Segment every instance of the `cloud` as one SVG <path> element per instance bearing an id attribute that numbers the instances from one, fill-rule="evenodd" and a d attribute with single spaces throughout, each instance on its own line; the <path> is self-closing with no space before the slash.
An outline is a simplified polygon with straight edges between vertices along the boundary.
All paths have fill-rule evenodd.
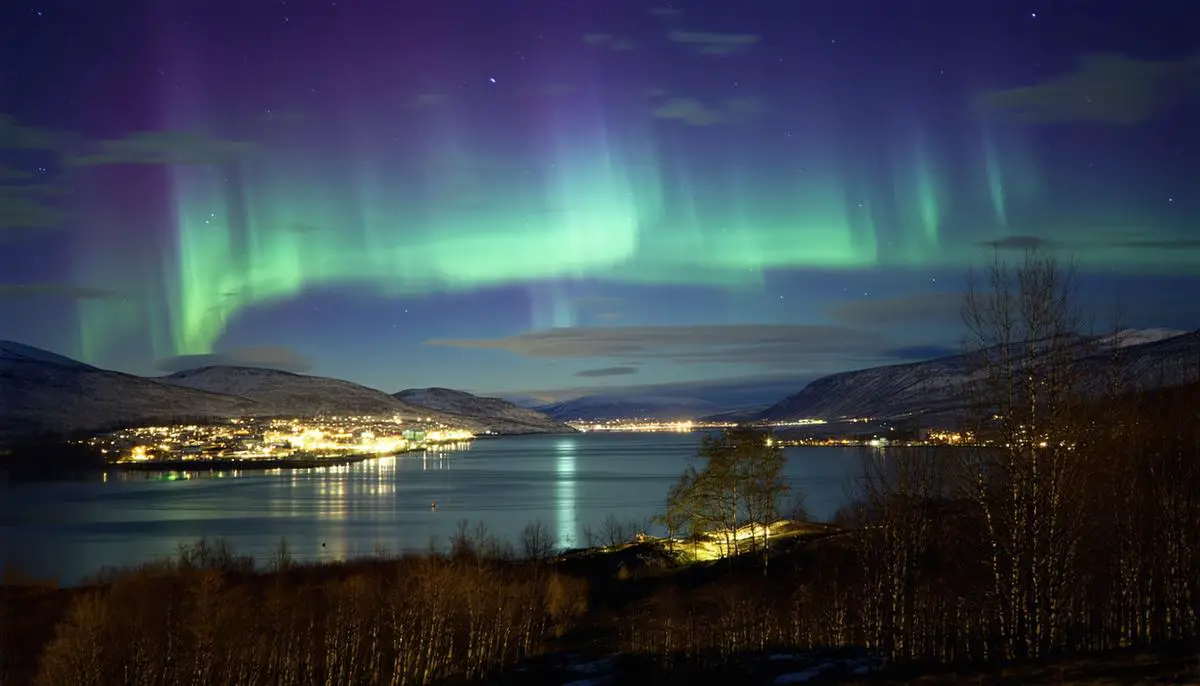
<path id="1" fill-rule="evenodd" d="M 27 283 L 23 284 L 0 284 L 0 298 L 51 297 L 56 297 L 80 300 L 112 298 L 119 298 L 124 297 L 119 293 L 106 289 L 57 283 Z"/>
<path id="2" fill-rule="evenodd" d="M 609 322 L 617 320 L 623 315 L 619 308 L 625 303 L 621 298 L 606 296 L 586 296 L 572 299 L 570 304 L 580 316 L 586 316 Z"/>
<path id="3" fill-rule="evenodd" d="M 1112 125 L 1131 125 L 1153 118 L 1175 104 L 1188 92 L 1200 89 L 1200 58 L 1178 61 L 1136 60 L 1114 52 L 1081 56 L 1073 70 L 1033 85 L 988 91 L 978 97 L 976 104 L 979 108 L 1012 115 L 1019 120 L 1030 123 L 1083 122 Z"/>
<path id="4" fill-rule="evenodd" d="M 628 38 L 606 33 L 588 33 L 583 35 L 583 42 L 588 45 L 592 46 L 605 48 L 615 52 L 625 52 L 634 50 L 636 46 L 632 40 Z"/>
<path id="5" fill-rule="evenodd" d="M 981 245 L 998 249 L 1009 250 L 1018 250 L 1022 251 L 1054 248 L 1059 246 L 1057 242 L 1047 239 L 1034 236 L 1022 235 L 1016 235 L 979 243 Z"/>
<path id="6" fill-rule="evenodd" d="M 412 109 L 420 109 L 441 106 L 448 104 L 450 99 L 449 94 L 439 92 L 419 93 L 409 100 L 406 106 Z"/>
<path id="7" fill-rule="evenodd" d="M 614 376 L 629 375 L 637 373 L 639 369 L 632 366 L 612 366 L 610 367 L 597 368 L 584 370 L 574 373 L 578 377 L 607 377 Z"/>
<path id="8" fill-rule="evenodd" d="M 45 181 L 46 177 L 28 170 L 0 166 L 0 233 L 16 230 L 49 229 L 58 227 L 67 215 L 52 202 L 51 198 L 64 193 L 61 188 Z M 12 116 L 0 114 L 0 151 L 22 151 L 22 157 L 32 151 L 40 151 L 57 156 L 59 151 L 70 143 L 73 136 L 21 124 Z"/>
<path id="9" fill-rule="evenodd" d="M 651 115 L 655 118 L 665 120 L 677 120 L 691 126 L 703 127 L 718 125 L 743 123 L 756 117 L 765 110 L 765 101 L 760 98 L 740 98 L 727 100 L 719 107 L 711 107 L 696 98 L 676 97 L 665 100 L 652 108 Z"/>
<path id="10" fill-rule="evenodd" d="M 60 148 L 68 142 L 70 135 L 20 124 L 15 118 L 9 115 L 0 114 L 0 149 L 7 150 L 51 150 Z"/>
<path id="11" fill-rule="evenodd" d="M 1191 250 L 1200 249 L 1200 239 L 1161 239 L 1157 240 L 1132 240 L 1114 243 L 1109 246 L 1122 248 L 1139 249 L 1180 250 Z"/>
<path id="12" fill-rule="evenodd" d="M 676 29 L 668 32 L 668 40 L 685 46 L 702 55 L 726 56 L 746 52 L 761 41 L 761 36 L 757 34 L 741 33 L 725 33 L 683 30 Z"/>
<path id="13" fill-rule="evenodd" d="M 895 348 L 884 351 L 884 356 L 891 358 L 903 360 L 926 360 L 946 357 L 961 354 L 961 349 L 947 346 L 935 345 L 924 345 L 922 346 L 910 346 Z"/>
<path id="14" fill-rule="evenodd" d="M 85 166 L 121 164 L 206 165 L 221 164 L 241 159 L 253 153 L 256 147 L 249 142 L 218 139 L 203 133 L 190 131 L 146 131 L 133 134 L 125 138 L 98 142 L 89 153 L 68 157 L 67 163 L 74 166 Z"/>
<path id="15" fill-rule="evenodd" d="M 885 347 L 877 334 L 837 326 L 817 325 L 699 325 L 685 326 L 574 327 L 531 332 L 497 339 L 434 339 L 425 342 L 429 345 L 474 349 L 503 350 L 529 358 L 566 358 L 655 359 L 687 364 L 739 364 L 792 365 L 810 362 L 814 356 L 841 355 L 849 353 L 872 354 Z"/>
<path id="16" fill-rule="evenodd" d="M 232 366 L 265 368 L 300 373 L 311 369 L 312 365 L 309 359 L 289 348 L 272 346 L 236 348 L 209 354 L 178 356 L 157 361 L 156 366 L 159 370 L 170 373 L 209 366 Z"/>
<path id="17" fill-rule="evenodd" d="M 496 392 L 487 395 L 532 397 L 544 403 L 558 402 L 596 394 L 608 396 L 626 396 L 633 400 L 643 397 L 692 399 L 706 401 L 719 407 L 736 408 L 770 405 L 800 390 L 815 378 L 819 378 L 824 373 L 813 373 L 800 375 L 773 373 L 694 381 L 647 384 L 596 385 L 549 389 L 525 390 L 514 393 Z"/>
<path id="18" fill-rule="evenodd" d="M 623 300 L 620 298 L 609 296 L 584 296 L 571 299 L 571 305 L 578 309 L 586 309 L 607 308 L 622 304 Z"/>
<path id="19" fill-rule="evenodd" d="M 1065 246 L 1084 251 L 1095 250 L 1129 249 L 1134 250 L 1162 250 L 1171 251 L 1200 249 L 1200 238 L 1136 238 L 1126 234 L 1108 237 L 1102 237 L 1095 240 L 1066 243 L 1033 236 L 1018 235 L 979 243 L 979 245 L 1005 250 L 1013 250 L 1018 251 L 1061 248 Z"/>
<path id="20" fill-rule="evenodd" d="M 61 194 L 61 189 L 48 185 L 22 184 L 0 185 L 0 233 L 9 230 L 29 230 L 57 228 L 68 214 L 50 201 L 51 196 Z"/>
<path id="21" fill-rule="evenodd" d="M 833 321 L 849 327 L 865 327 L 870 328 L 888 324 L 917 322 L 925 324 L 932 320 L 950 321 L 959 319 L 964 293 L 929 293 L 894 297 L 846 301 L 836 304 L 827 310 L 827 316 Z"/>

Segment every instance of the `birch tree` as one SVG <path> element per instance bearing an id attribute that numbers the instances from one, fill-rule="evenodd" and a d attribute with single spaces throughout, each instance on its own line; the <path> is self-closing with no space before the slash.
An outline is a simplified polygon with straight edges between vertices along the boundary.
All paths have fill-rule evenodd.
<path id="1" fill-rule="evenodd" d="M 993 630 L 1005 657 L 1038 656 L 1062 644 L 1063 613 L 1078 545 L 1082 498 L 1079 482 L 1081 462 L 1074 450 L 1083 379 L 1080 363 L 1089 340 L 1078 335 L 1083 323 L 1075 307 L 1075 270 L 1061 267 L 1053 257 L 1029 250 L 1015 266 L 996 257 L 981 281 L 971 277 L 963 309 L 972 364 L 970 390 L 972 424 L 986 445 L 969 451 L 963 463 L 963 484 L 982 515 L 991 549 L 990 557 Z"/>

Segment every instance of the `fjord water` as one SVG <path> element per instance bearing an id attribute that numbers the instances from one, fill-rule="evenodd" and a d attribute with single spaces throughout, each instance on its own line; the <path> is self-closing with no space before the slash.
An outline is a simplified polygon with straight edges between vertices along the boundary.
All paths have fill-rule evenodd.
<path id="1" fill-rule="evenodd" d="M 669 487 L 695 454 L 702 434 L 590 433 L 561 436 L 538 435 L 477 440 L 466 449 L 441 453 L 412 453 L 339 467 L 194 475 L 113 472 L 87 480 L 0 484 L 0 567 L 71 584 L 104 568 L 131 565 L 172 555 L 180 544 L 224 537 L 236 552 L 267 561 L 284 538 L 295 560 L 330 560 L 429 547 L 431 540 L 444 550 L 461 520 L 485 524 L 491 534 L 515 543 L 523 526 L 536 519 L 546 524 L 562 546 L 584 545 L 587 526 L 598 532 L 610 514 L 622 522 L 643 521 L 661 509 Z M 856 448 L 787 448 L 790 483 L 807 495 L 806 506 L 814 518 L 828 518 L 845 502 L 848 484 L 860 461 Z"/>

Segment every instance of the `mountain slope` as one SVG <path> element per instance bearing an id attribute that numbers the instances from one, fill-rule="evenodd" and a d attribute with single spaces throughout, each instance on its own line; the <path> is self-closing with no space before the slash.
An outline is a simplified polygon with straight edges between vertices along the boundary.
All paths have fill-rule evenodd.
<path id="1" fill-rule="evenodd" d="M 209 367 L 185 371 L 158 378 L 146 378 L 97 368 L 38 348 L 0 340 L 0 442 L 19 440 L 47 434 L 59 435 L 140 424 L 247 417 L 346 415 L 396 416 L 408 420 L 428 419 L 479 433 L 535 433 L 571 430 L 541 415 L 484 399 L 459 406 L 467 414 L 457 414 L 405 401 L 382 392 L 345 381 L 258 368 Z"/>
<path id="2" fill-rule="evenodd" d="M 877 419 L 899 420 L 919 417 L 931 424 L 943 424 L 968 405 L 967 390 L 974 364 L 969 353 L 929 361 L 873 368 L 831 375 L 813 381 L 798 393 L 788 397 L 759 414 L 758 419 L 768 421 L 787 421 L 807 418 L 833 420 L 870 417 Z M 1127 384 L 1131 390 L 1143 390 L 1180 385 L 1194 381 L 1200 376 L 1200 332 L 1172 335 L 1159 332 L 1128 332 L 1113 338 L 1077 338 L 1078 357 L 1088 377 L 1100 382 L 1115 358 L 1119 360 Z"/>
<path id="3" fill-rule="evenodd" d="M 726 409 L 706 400 L 681 396 L 656 396 L 638 393 L 628 394 L 608 393 L 591 395 L 541 406 L 536 409 L 559 421 L 600 421 L 626 419 L 642 419 L 662 421 L 691 419 L 720 412 Z"/>
<path id="4" fill-rule="evenodd" d="M 330 415 L 374 415 L 385 416 L 398 415 L 403 419 L 414 420 L 426 417 L 442 422 L 451 418 L 396 399 L 382 392 L 342 380 L 296 374 L 279 370 L 244 367 L 212 366 L 178 372 L 158 379 L 161 383 L 246 398 L 253 401 L 266 413 L 305 416 Z"/>
<path id="5" fill-rule="evenodd" d="M 191 389 L 166 386 L 146 378 L 100 369 L 51 353 L 19 344 L 0 340 L 0 438 L 34 436 L 44 433 L 63 433 L 92 430 L 129 423 L 184 418 L 217 418 L 237 416 L 253 412 L 256 404 L 246 399 Z"/>
<path id="6" fill-rule="evenodd" d="M 434 387 L 422 389 L 406 389 L 392 396 L 404 402 L 434 410 L 505 425 L 504 433 L 570 433 L 576 430 L 540 412 L 519 406 L 503 399 L 478 396 L 458 390 Z"/>

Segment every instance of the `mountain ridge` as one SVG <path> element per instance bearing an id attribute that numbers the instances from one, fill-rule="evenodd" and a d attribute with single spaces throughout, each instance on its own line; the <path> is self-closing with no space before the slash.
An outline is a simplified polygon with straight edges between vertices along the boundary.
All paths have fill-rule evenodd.
<path id="1" fill-rule="evenodd" d="M 920 421 L 936 426 L 948 425 L 968 405 L 968 387 L 975 366 L 972 361 L 976 351 L 946 357 L 839 373 L 819 378 L 758 414 L 755 420 L 773 422 L 815 419 L 834 421 L 861 418 Z M 1105 366 L 1119 359 L 1125 382 L 1132 391 L 1178 386 L 1200 379 L 1200 331 L 1164 335 L 1170 332 L 1157 332 L 1141 335 L 1137 332 L 1122 332 L 1114 336 L 1078 337 L 1076 358 L 1090 378 L 1102 379 Z"/>
<path id="2" fill-rule="evenodd" d="M 527 428 L 529 433 L 572 433 L 576 430 L 539 411 L 523 407 L 502 398 L 477 395 L 458 390 L 440 387 L 406 389 L 398 392 L 391 397 L 416 405 L 467 417 L 487 417 L 495 421 L 502 420 L 512 425 L 507 433 L 521 433 L 521 427 Z"/>
<path id="3" fill-rule="evenodd" d="M 0 442 L 91 433 L 140 424 L 222 420 L 237 417 L 264 417 L 338 415 L 396 416 L 409 420 L 428 419 L 479 433 L 499 434 L 557 432 L 572 430 L 547 418 L 540 424 L 531 417 L 515 422 L 508 416 L 491 417 L 482 411 L 468 416 L 420 405 L 347 381 L 254 367 L 206 366 L 157 377 L 146 377 L 95 367 L 40 348 L 0 339 Z"/>

